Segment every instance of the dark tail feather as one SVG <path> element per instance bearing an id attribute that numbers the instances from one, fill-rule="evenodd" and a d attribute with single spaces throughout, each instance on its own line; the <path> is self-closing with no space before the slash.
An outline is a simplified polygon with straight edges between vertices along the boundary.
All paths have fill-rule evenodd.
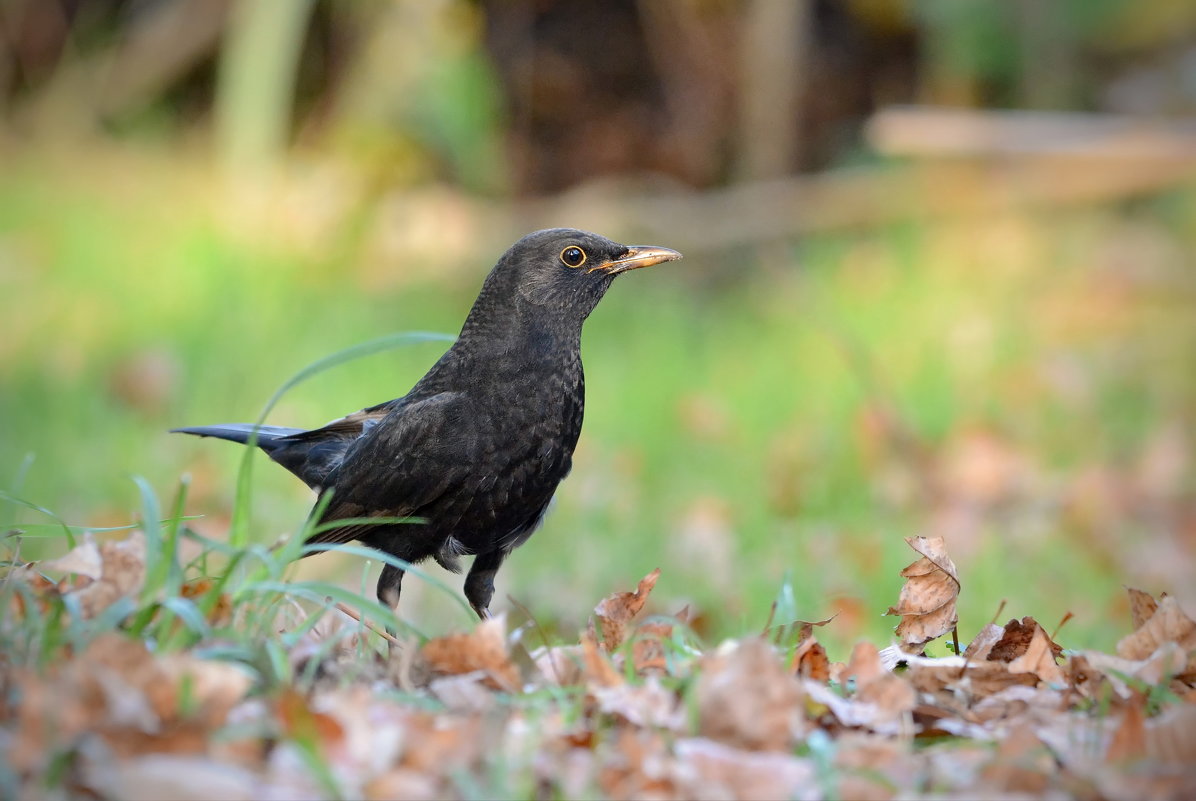
<path id="1" fill-rule="evenodd" d="M 256 427 L 257 432 L 257 446 L 269 453 L 280 447 L 279 439 L 296 434 L 301 433 L 306 429 L 275 426 L 255 426 L 251 424 L 221 424 L 209 426 L 185 427 L 172 429 L 170 433 L 184 433 L 204 437 L 210 437 L 227 440 L 243 444 L 247 443 Z"/>
<path id="2" fill-rule="evenodd" d="M 292 435 L 305 433 L 307 429 L 273 426 L 259 426 L 257 430 L 257 444 L 270 458 L 290 471 L 311 488 L 318 491 L 325 485 L 328 476 L 340 463 L 353 438 L 337 437 L 318 437 L 293 440 Z M 253 424 L 223 424 L 211 426 L 187 427 L 172 429 L 172 433 L 184 433 L 204 437 L 211 437 L 247 444 L 255 428 Z"/>

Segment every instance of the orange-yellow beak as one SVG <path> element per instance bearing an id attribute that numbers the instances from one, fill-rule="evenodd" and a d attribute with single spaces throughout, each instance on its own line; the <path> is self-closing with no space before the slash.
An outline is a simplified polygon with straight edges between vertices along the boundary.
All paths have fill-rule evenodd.
<path id="1" fill-rule="evenodd" d="M 617 259 L 599 264 L 590 268 L 587 272 L 602 270 L 609 274 L 614 275 L 631 270 L 647 267 L 664 262 L 679 260 L 683 255 L 677 251 L 668 248 L 649 246 L 630 246 L 624 255 Z"/>

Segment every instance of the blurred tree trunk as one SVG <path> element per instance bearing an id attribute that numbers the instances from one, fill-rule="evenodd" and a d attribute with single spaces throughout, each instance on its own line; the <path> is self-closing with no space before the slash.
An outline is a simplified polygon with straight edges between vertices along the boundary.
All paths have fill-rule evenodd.
<path id="1" fill-rule="evenodd" d="M 220 64 L 216 103 L 217 152 L 231 171 L 267 167 L 276 160 L 286 144 L 290 124 L 299 59 L 312 6 L 311 0 L 237 0 L 230 17 Z"/>
<path id="2" fill-rule="evenodd" d="M 740 180 L 753 180 L 787 174 L 798 160 L 799 134 L 801 127 L 801 104 L 809 45 L 812 11 L 812 0 L 749 0 L 740 37 L 740 62 L 736 176 Z"/>
<path id="3" fill-rule="evenodd" d="M 1019 91 L 1021 105 L 1029 109 L 1058 110 L 1076 107 L 1080 98 L 1079 56 L 1077 43 L 1067 10 L 1057 3 L 1045 3 L 1040 0 L 1019 0 L 1016 9 L 1021 51 L 1021 71 Z"/>
<path id="4" fill-rule="evenodd" d="M 967 0 L 923 0 L 914 7 L 919 13 L 923 45 L 917 101 L 922 104 L 973 107 L 981 105 L 979 79 L 970 55 L 959 51 L 961 47 L 966 47 L 966 38 L 959 36 L 953 15 L 961 12 L 955 3 L 963 4 Z"/>

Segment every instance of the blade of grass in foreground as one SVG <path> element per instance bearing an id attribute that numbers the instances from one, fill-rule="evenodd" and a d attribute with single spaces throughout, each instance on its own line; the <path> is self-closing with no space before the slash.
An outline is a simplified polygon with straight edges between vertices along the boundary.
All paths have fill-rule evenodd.
<path id="1" fill-rule="evenodd" d="M 470 621 L 475 621 L 475 615 L 460 593 L 412 563 L 387 553 L 367 547 L 344 544 L 313 544 L 304 546 L 304 554 L 325 551 L 337 551 L 377 560 L 412 574 L 448 595 L 463 611 Z"/>
<path id="2" fill-rule="evenodd" d="M 0 499 L 12 504 L 24 507 L 38 512 L 49 517 L 57 523 L 61 528 L 67 539 L 69 547 L 72 549 L 76 547 L 77 543 L 71 528 L 62 518 L 46 508 L 0 490 Z"/>
<path id="3" fill-rule="evenodd" d="M 300 383 L 331 368 L 355 359 L 394 348 L 428 342 L 452 342 L 456 337 L 442 333 L 417 331 L 396 333 L 351 346 L 324 357 L 304 367 L 279 387 L 267 402 L 255 423 L 255 429 L 248 440 L 238 473 L 232 523 L 230 533 L 230 543 L 238 547 L 246 545 L 249 538 L 252 465 L 257 443 L 257 428 L 262 425 L 270 412 L 285 393 Z"/>

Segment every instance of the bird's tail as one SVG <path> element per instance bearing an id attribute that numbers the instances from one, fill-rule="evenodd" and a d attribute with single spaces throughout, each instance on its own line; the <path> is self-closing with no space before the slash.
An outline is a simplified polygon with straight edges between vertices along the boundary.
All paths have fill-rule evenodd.
<path id="1" fill-rule="evenodd" d="M 282 445 L 278 440 L 295 434 L 302 433 L 304 429 L 287 427 L 246 424 L 223 424 L 208 426 L 184 427 L 172 429 L 170 433 L 184 433 L 204 437 L 218 438 L 244 444 L 248 443 L 253 433 L 257 432 L 257 444 L 263 451 L 270 453 Z"/>

